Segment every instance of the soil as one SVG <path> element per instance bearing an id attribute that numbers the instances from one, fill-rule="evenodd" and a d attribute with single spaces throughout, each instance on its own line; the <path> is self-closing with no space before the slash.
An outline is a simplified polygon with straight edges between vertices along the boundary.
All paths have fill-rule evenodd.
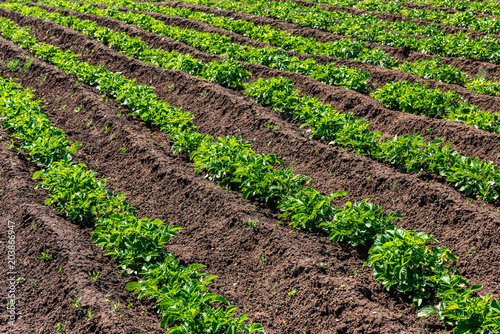
<path id="1" fill-rule="evenodd" d="M 75 79 L 36 59 L 27 74 L 2 70 L 2 77 L 18 77 L 18 84 L 35 89 L 35 97 L 42 100 L 51 121 L 68 135 L 69 139 L 83 143 L 75 158 L 106 179 L 109 189 L 125 192 L 140 216 L 155 217 L 184 228 L 166 248 L 185 264 L 201 263 L 207 266 L 205 272 L 219 276 L 209 289 L 225 297 L 252 321 L 263 323 L 267 333 L 296 333 L 303 330 L 316 333 L 450 333 L 437 318 L 418 318 L 411 302 L 393 291 L 385 291 L 368 268 L 361 269 L 368 249 L 354 249 L 342 243 L 331 243 L 327 235 L 309 231 L 291 230 L 276 209 L 258 202 L 243 200 L 238 192 L 225 190 L 195 174 L 187 157 L 171 153 L 169 139 L 156 128 L 148 126 L 85 85 L 75 85 Z M 23 26 L 30 26 L 36 39 L 83 54 L 81 59 L 137 79 L 137 83 L 154 86 L 156 95 L 172 104 L 191 111 L 201 132 L 215 136 L 238 135 L 253 142 L 253 149 L 261 153 L 274 153 L 297 173 L 312 176 L 311 185 L 326 194 L 343 189 L 349 193 L 349 198 L 338 198 L 335 204 L 367 198 L 389 211 L 397 211 L 405 216 L 396 225 L 433 234 L 445 246 L 461 257 L 456 267 L 472 282 L 484 284 L 484 292 L 499 297 L 500 257 L 499 215 L 491 205 L 469 200 L 440 179 L 426 174 L 414 176 L 369 159 L 308 138 L 295 123 L 233 91 L 198 79 L 180 71 L 163 70 L 126 57 L 81 34 L 46 21 L 25 17 L 2 9 L 0 14 Z M 139 301 L 123 287 L 136 277 L 120 277 L 113 261 L 101 256 L 102 252 L 90 243 L 91 228 L 78 227 L 42 204 L 47 194 L 33 190 L 34 184 L 30 177 L 37 168 L 13 149 L 7 150 L 8 135 L 0 132 L 1 175 L 0 202 L 2 206 L 2 242 L 5 238 L 5 221 L 9 219 L 18 223 L 19 257 L 23 263 L 17 270 L 28 280 L 19 289 L 19 310 L 18 333 L 51 333 L 60 321 L 69 333 L 159 333 L 159 319 L 152 309 L 152 301 Z M 337 109 L 366 117 L 386 135 L 398 134 L 400 125 L 412 132 L 430 125 L 434 136 L 446 135 L 462 153 L 499 161 L 497 136 L 462 125 L 389 111 L 367 96 L 336 87 L 327 86 L 300 75 L 270 70 L 262 66 L 246 64 L 256 78 L 282 75 L 295 80 L 297 88 L 330 103 Z M 183 45 L 112 20 L 102 20 L 142 37 L 148 44 L 170 50 Z M 24 59 L 31 56 L 9 42 L 0 41 L 0 59 L 5 63 L 15 58 Z M 68 300 L 82 294 L 86 309 L 75 309 Z M 47 248 L 54 252 L 54 261 L 41 262 L 39 253 Z M 109 292 L 113 303 L 120 301 L 122 317 L 110 311 L 112 303 L 105 300 Z M 94 282 L 87 276 L 91 270 L 100 270 L 102 278 Z M 96 320 L 89 322 L 85 313 L 88 307 Z M 248 220 L 258 221 L 256 228 L 247 229 Z M 278 125 L 279 129 L 271 132 L 264 124 Z M 205 60 L 209 55 L 193 52 L 195 56 Z M 64 266 L 65 271 L 61 279 L 57 269 Z M 0 322 L 0 331 L 6 331 L 5 322 Z M 290 299 L 288 292 L 295 291 L 295 296 Z M 128 299 L 134 306 L 125 308 Z M 37 281 L 37 291 L 30 286 Z"/>

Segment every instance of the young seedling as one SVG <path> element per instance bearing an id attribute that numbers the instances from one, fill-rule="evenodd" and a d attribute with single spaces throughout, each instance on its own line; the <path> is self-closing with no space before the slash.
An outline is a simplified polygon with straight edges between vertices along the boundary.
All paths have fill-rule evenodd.
<path id="1" fill-rule="evenodd" d="M 65 332 L 65 328 L 61 323 L 57 323 L 56 325 L 56 329 L 57 329 L 59 333 L 63 333 Z"/>
<path id="2" fill-rule="evenodd" d="M 272 131 L 275 131 L 279 129 L 279 126 L 275 125 L 269 124 L 266 123 L 264 126 Z"/>
<path id="3" fill-rule="evenodd" d="M 14 59 L 10 61 L 7 66 L 10 71 L 16 72 L 20 70 L 21 68 L 21 61 L 18 59 Z"/>
<path id="4" fill-rule="evenodd" d="M 74 304 L 72 305 L 76 308 L 82 307 L 80 306 L 84 306 L 86 305 L 82 303 L 82 296 L 81 294 L 78 298 L 72 299 L 70 297 L 70 301 Z"/>
<path id="5" fill-rule="evenodd" d="M 26 281 L 25 278 L 21 277 L 20 276 L 17 280 L 16 278 L 16 282 L 19 284 L 22 284 Z"/>
<path id="6" fill-rule="evenodd" d="M 286 294 L 291 298 L 293 298 L 295 296 L 296 292 L 296 290 L 291 290 L 293 291 L 290 291 Z"/>
<path id="7" fill-rule="evenodd" d="M 60 267 L 62 268 L 59 268 L 59 273 L 62 274 L 64 273 L 64 267 Z"/>
<path id="8" fill-rule="evenodd" d="M 49 261 L 53 259 L 52 254 L 50 254 L 48 250 L 45 252 L 41 252 L 41 256 L 42 255 L 39 259 L 46 261 Z"/>
<path id="9" fill-rule="evenodd" d="M 92 316 L 90 308 L 87 312 L 87 316 L 89 321 L 92 321 Z"/>
<path id="10" fill-rule="evenodd" d="M 119 302 L 116 304 L 112 303 L 112 308 L 110 312 L 110 313 L 112 312 L 116 312 L 120 304 L 120 302 Z"/>
<path id="11" fill-rule="evenodd" d="M 46 80 L 47 76 L 47 73 L 42 73 L 39 78 L 40 83 L 42 83 Z"/>
<path id="12" fill-rule="evenodd" d="M 470 257 L 474 257 L 475 253 L 475 247 L 469 247 L 471 248 L 467 248 L 467 255 Z"/>
<path id="13" fill-rule="evenodd" d="M 94 272 L 96 271 L 91 271 L 93 272 L 89 272 L 89 275 L 92 280 L 98 280 L 100 277 L 100 271 Z"/>
<path id="14" fill-rule="evenodd" d="M 254 221 L 250 220 L 247 223 L 247 228 L 248 230 L 251 229 L 255 228 L 257 225 L 258 221 Z"/>
<path id="15" fill-rule="evenodd" d="M 260 261 L 263 263 L 265 263 L 267 260 L 263 254 L 260 256 Z"/>

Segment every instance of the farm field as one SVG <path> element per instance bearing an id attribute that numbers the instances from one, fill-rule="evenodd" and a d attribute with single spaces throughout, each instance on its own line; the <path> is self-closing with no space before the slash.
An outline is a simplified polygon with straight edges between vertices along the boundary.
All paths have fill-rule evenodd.
<path id="1" fill-rule="evenodd" d="M 0 328 L 1 333 L 299 333 L 500 333 L 500 30 L 500 7 L 497 2 L 430 0 L 292 0 L 183 0 L 177 1 L 89 0 L 82 2 L 55 0 L 0 0 L 0 276 L 2 281 Z"/>

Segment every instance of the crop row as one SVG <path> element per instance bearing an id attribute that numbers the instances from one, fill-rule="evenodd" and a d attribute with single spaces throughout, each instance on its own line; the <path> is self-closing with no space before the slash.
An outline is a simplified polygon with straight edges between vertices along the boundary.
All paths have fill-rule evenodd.
<path id="1" fill-rule="evenodd" d="M 490 296 L 472 297 L 481 287 L 477 285 L 468 286 L 468 281 L 448 265 L 457 259 L 448 249 L 437 247 L 430 249 L 425 243 L 437 241 L 427 234 L 393 227 L 392 220 L 401 217 L 396 214 L 385 214 L 381 208 L 363 201 L 353 204 L 349 202 L 340 210 L 329 205 L 332 199 L 346 192 L 338 192 L 327 198 L 311 188 L 306 188 L 300 184 L 308 181 L 303 177 L 292 175 L 290 169 L 282 169 L 278 175 L 285 178 L 266 176 L 275 174 L 272 165 L 280 162 L 274 155 L 259 155 L 250 150 L 250 143 L 242 143 L 239 138 L 221 138 L 216 142 L 210 137 L 197 133 L 191 123 L 192 115 L 172 107 L 154 95 L 151 87 L 137 85 L 119 74 L 75 60 L 78 55 L 68 51 L 64 52 L 53 46 L 37 42 L 28 32 L 2 17 L 0 24 L 3 35 L 69 74 L 75 75 L 80 81 L 93 85 L 102 93 L 109 94 L 144 120 L 161 126 L 162 130 L 172 135 L 174 151 L 190 152 L 198 171 L 205 170 L 212 179 L 235 183 L 243 189 L 255 189 L 247 196 L 265 199 L 277 198 L 273 194 L 286 194 L 283 188 L 291 184 L 294 191 L 278 199 L 279 205 L 295 227 L 321 228 L 330 233 L 332 239 L 339 241 L 344 240 L 355 246 L 373 242 L 366 265 L 373 266 L 376 279 L 383 281 L 386 288 L 395 287 L 397 291 L 407 294 L 417 306 L 430 299 L 438 301 L 437 305 L 423 307 L 418 314 L 424 317 L 436 312 L 440 317 L 456 326 L 456 332 L 468 330 L 474 334 L 490 330 L 491 334 L 500 331 L 500 304 Z M 158 298 L 161 311 L 168 309 L 177 310 L 177 305 L 167 293 L 179 293 L 179 289 L 170 290 L 150 288 L 142 281 L 128 286 L 130 290 L 155 297 L 165 291 L 164 298 Z M 121 219 L 115 224 L 121 224 L 129 218 L 132 209 L 127 205 L 120 206 L 113 196 L 111 207 L 98 205 L 89 211 L 91 215 L 102 210 L 113 219 L 116 215 Z M 70 200 L 77 196 L 72 189 L 67 189 L 67 184 L 42 182 L 47 188 L 62 191 L 54 191 L 53 203 L 62 206 L 75 203 Z M 177 284 L 177 276 L 170 276 L 171 261 L 152 268 L 153 284 Z M 120 238 L 120 234 L 115 231 L 106 237 L 95 240 L 105 245 L 129 241 Z M 185 326 L 170 333 L 199 333 L 203 329 Z M 242 328 L 240 332 L 262 331 L 260 326 L 256 324 Z M 92 193 L 91 199 L 100 199 L 110 197 L 110 192 Z M 141 242 L 143 234 L 134 233 L 138 247 L 150 246 Z M 123 257 L 133 264 L 138 254 L 127 254 Z M 164 318 L 162 323 L 173 323 L 177 313 L 171 317 Z M 43 178 L 52 177 L 50 169 L 40 173 Z M 213 320 L 212 314 L 208 314 L 205 320 Z M 60 173 L 61 181 L 69 176 Z M 157 228 L 162 228 L 163 224 L 152 224 Z M 94 188 L 101 189 L 97 180 Z M 145 260 L 157 259 L 146 255 Z M 141 219 L 138 225 L 144 226 Z"/>
<path id="2" fill-rule="evenodd" d="M 434 141 L 429 144 L 425 143 L 420 136 L 409 135 L 395 138 L 381 144 L 378 140 L 380 134 L 371 132 L 366 128 L 370 123 L 354 119 L 352 115 L 339 114 L 328 105 L 321 104 L 318 100 L 307 97 L 299 98 L 298 92 L 294 91 L 291 82 L 279 79 L 264 81 L 260 80 L 254 84 L 243 84 L 249 73 L 243 70 L 241 65 L 229 63 L 212 63 L 208 65 L 213 68 L 210 72 L 209 81 L 216 82 L 228 87 L 244 88 L 246 95 L 257 97 L 256 101 L 265 105 L 271 105 L 278 110 L 295 111 L 295 116 L 305 121 L 304 126 L 311 127 L 312 135 L 329 142 L 348 147 L 361 154 L 367 155 L 416 173 L 423 169 L 443 175 L 456 187 L 466 194 L 474 195 L 489 201 L 495 201 L 500 194 L 500 175 L 495 165 L 459 155 L 456 151 L 447 149 L 449 143 L 442 148 L 443 140 Z M 151 49 L 137 37 L 133 39 L 123 33 L 117 33 L 110 29 L 97 27 L 95 22 L 62 15 L 58 13 L 49 13 L 37 7 L 28 7 L 13 5 L 0 5 L 19 10 L 23 13 L 50 20 L 82 32 L 125 54 L 148 63 L 168 69 L 182 69 L 189 73 L 206 79 L 205 64 L 198 60 L 193 64 L 194 60 L 188 55 L 173 54 L 157 49 Z M 442 94 L 437 90 L 427 90 L 423 85 L 400 82 L 395 84 L 388 84 L 373 94 L 384 103 L 407 112 L 435 117 L 444 112 L 443 118 L 455 120 L 461 117 L 463 122 L 495 117 L 486 112 L 482 112 L 461 100 L 453 93 Z M 497 122 L 489 120 L 496 128 L 492 130 L 491 125 L 483 124 L 485 128 L 500 133 Z M 280 90 L 283 101 L 276 102 L 276 95 Z M 408 91 L 413 91 L 414 95 L 404 94 Z"/>
<path id="3" fill-rule="evenodd" d="M 500 5 L 498 2 L 490 1 L 484 1 L 452 0 L 391 0 L 392 3 L 409 3 L 454 9 L 458 11 L 471 13 L 475 12 L 493 15 L 500 15 Z M 304 0 L 310 2 L 323 4 L 331 6 L 352 7 L 362 6 L 363 2 L 367 2 L 364 0 Z M 385 2 L 389 2 L 385 0 L 366 0 L 369 2 L 374 1 Z M 152 2 L 159 2 L 162 0 L 149 0 Z M 435 9 L 425 9 L 428 11 L 432 11 Z"/>
<path id="4" fill-rule="evenodd" d="M 500 3 L 493 1 L 478 1 L 456 0 L 391 0 L 394 2 L 405 3 L 409 2 L 413 3 L 438 7 L 449 8 L 464 12 L 475 12 L 498 16 L 500 13 Z M 353 1 L 346 0 L 342 6 L 353 6 L 356 4 L 354 2 L 358 3 L 361 1 L 351 0 Z M 337 0 L 307 0 L 313 2 L 319 2 L 329 4 L 326 2 L 334 2 Z"/>
<path id="5" fill-rule="evenodd" d="M 119 1 L 105 0 L 91 1 L 86 2 L 105 4 L 116 6 L 122 6 L 132 10 L 160 13 L 167 16 L 177 16 L 195 20 L 237 33 L 261 42 L 267 43 L 277 47 L 305 54 L 325 55 L 334 57 L 351 59 L 389 68 L 394 68 L 398 60 L 392 57 L 380 49 L 370 49 L 363 41 L 353 41 L 349 39 L 342 39 L 325 43 L 319 43 L 313 38 L 307 38 L 293 35 L 285 31 L 278 29 L 274 29 L 267 25 L 255 25 L 254 23 L 239 19 L 236 19 L 193 11 L 187 8 L 174 8 L 166 6 L 158 6 L 150 3 L 138 2 L 124 0 Z M 50 4 L 57 6 L 57 2 L 50 2 Z"/>
<path id="6" fill-rule="evenodd" d="M 424 142 L 419 134 L 401 136 L 379 142 L 380 133 L 368 130 L 369 123 L 362 119 L 355 119 L 351 113 L 345 114 L 339 113 L 333 109 L 328 104 L 324 104 L 315 98 L 300 96 L 299 91 L 293 89 L 293 82 L 282 78 L 273 78 L 268 80 L 260 79 L 254 83 L 246 84 L 244 93 L 265 105 L 269 105 L 276 111 L 289 113 L 303 122 L 303 127 L 310 127 L 311 137 L 317 137 L 329 143 L 348 147 L 360 154 L 370 156 L 389 164 L 398 166 L 412 172 L 417 173 L 422 170 L 427 170 L 446 177 L 449 182 L 465 194 L 474 194 L 480 198 L 490 201 L 496 200 L 500 195 L 500 172 L 497 166 L 489 162 L 483 162 L 478 159 L 462 156 L 454 150 L 447 149 L 452 143 L 443 144 L 445 139 L 437 139 L 429 143 Z M 415 89 L 409 83 L 399 82 L 394 85 L 408 89 Z M 442 101 L 445 105 L 452 101 Z"/>
<path id="7" fill-rule="evenodd" d="M 296 24 L 302 26 L 331 32 L 364 41 L 397 47 L 406 47 L 419 52 L 436 55 L 465 58 L 495 63 L 500 63 L 500 42 L 490 37 L 469 38 L 469 34 L 461 33 L 448 34 L 434 25 L 419 25 L 413 22 L 385 21 L 371 14 L 354 15 L 341 10 L 324 10 L 317 6 L 303 6 L 291 1 L 246 0 L 245 3 L 234 0 L 230 1 L 217 2 L 212 0 L 181 0 L 185 2 L 194 3 L 210 7 L 250 13 L 254 15 L 269 17 Z"/>
<path id="8" fill-rule="evenodd" d="M 265 65 L 271 68 L 280 70 L 300 73 L 324 83 L 341 86 L 359 91 L 364 91 L 368 89 L 367 82 L 369 78 L 368 72 L 342 66 L 334 66 L 334 64 L 320 65 L 313 59 L 303 61 L 296 57 L 291 57 L 276 48 L 258 48 L 232 43 L 230 38 L 219 34 L 198 32 L 193 29 L 183 29 L 167 25 L 146 15 L 140 15 L 130 12 L 121 12 L 115 8 L 103 10 L 87 5 L 82 6 L 72 3 L 57 2 L 58 6 L 66 6 L 77 11 L 114 18 L 128 23 L 137 25 L 144 29 L 190 45 L 202 51 L 226 57 L 233 60 Z"/>
<path id="9" fill-rule="evenodd" d="M 437 9 L 421 9 L 409 8 L 399 3 L 390 2 L 388 3 L 384 0 L 369 0 L 361 2 L 354 7 L 358 9 L 378 12 L 389 13 L 411 18 L 434 22 L 461 28 L 466 28 L 482 32 L 496 34 L 500 34 L 500 22 L 497 18 L 487 17 L 478 17 L 471 12 L 458 12 L 454 14 L 450 14 L 445 11 Z"/>
<path id="10" fill-rule="evenodd" d="M 493 115 L 486 111 L 479 110 L 477 106 L 469 104 L 463 101 L 444 106 L 439 97 L 436 101 L 436 95 L 453 96 L 455 100 L 460 100 L 459 96 L 452 91 L 445 93 L 440 93 L 436 90 L 428 90 L 424 87 L 419 91 L 395 89 L 393 83 L 388 83 L 377 91 L 373 96 L 383 102 L 389 107 L 418 114 L 443 118 L 450 121 L 468 124 L 489 132 L 500 133 L 498 122 L 498 115 Z M 113 6 L 103 10 L 92 6 L 55 0 L 47 3 L 80 12 L 116 18 L 125 22 L 134 24 L 152 32 L 156 32 L 161 29 L 160 34 L 194 46 L 203 51 L 210 51 L 216 54 L 230 53 L 230 58 L 239 60 L 246 55 L 234 50 L 247 48 L 231 42 L 231 48 L 229 52 L 224 53 L 220 51 L 221 43 L 210 43 L 206 38 L 203 46 L 199 45 L 199 40 L 207 35 L 220 40 L 226 36 L 213 33 L 204 33 L 189 29 L 182 30 L 182 36 L 189 34 L 188 38 L 181 37 L 163 32 L 178 28 L 166 25 L 162 22 L 146 15 L 129 12 L 119 12 Z M 28 8 L 24 6 L 13 4 L 1 4 L 0 6 L 18 11 L 22 14 L 44 18 L 93 36 L 106 43 L 110 38 L 119 39 L 118 42 L 108 43 L 115 49 L 136 57 L 140 51 L 139 59 L 144 59 L 151 63 L 150 51 L 142 53 L 148 46 L 138 40 L 124 42 L 125 34 L 114 37 L 109 36 L 114 34 L 110 29 L 97 28 L 93 22 L 83 21 L 71 16 L 64 18 L 58 13 L 49 13 L 37 8 Z M 385 103 L 388 99 L 382 99 L 390 91 L 394 98 L 401 100 L 409 99 L 416 101 L 425 97 L 419 104 L 419 108 L 400 108 L 394 103 Z M 360 88 L 359 82 L 346 82 L 347 78 L 340 78 L 341 83 L 329 83 L 353 89 Z M 224 77 L 236 76 L 242 80 L 248 75 L 241 69 L 236 75 L 229 74 Z M 413 69 L 418 72 L 427 68 L 426 64 L 415 63 Z M 240 69 L 235 65 L 225 65 L 217 64 L 218 68 L 230 68 L 236 71 Z M 153 53 L 157 55 L 164 52 L 156 49 Z M 367 71 L 360 71 L 359 74 L 369 75 Z M 93 28 L 88 30 L 85 24 L 90 24 Z M 366 80 L 361 89 L 366 89 Z M 159 64 L 155 56 L 154 65 Z M 264 64 L 265 66 L 270 59 L 266 58 Z M 188 73 L 197 74 L 191 69 Z M 441 112 L 445 106 L 447 112 Z M 141 46 L 128 46 L 132 44 Z M 325 82 L 321 77 L 319 81 Z M 436 109 L 440 112 L 432 112 Z M 122 43 L 126 43 L 122 48 Z M 214 82 L 213 77 L 210 81 Z"/>
<path id="11" fill-rule="evenodd" d="M 491 81 L 484 78 L 467 78 L 467 74 L 450 65 L 440 64 L 439 58 L 431 60 L 420 60 L 414 63 L 407 62 L 398 66 L 398 59 L 393 57 L 379 49 L 366 49 L 366 44 L 359 44 L 361 41 L 353 42 L 349 39 L 342 39 L 336 42 L 321 43 L 312 38 L 307 38 L 293 35 L 279 29 L 273 29 L 266 25 L 255 26 L 252 22 L 183 9 L 176 9 L 165 6 L 158 6 L 148 3 L 140 3 L 129 0 L 114 1 L 110 0 L 90 0 L 86 2 L 96 2 L 108 4 L 115 6 L 122 6 L 135 10 L 160 13 L 169 16 L 177 16 L 184 17 L 207 23 L 211 25 L 231 31 L 265 43 L 288 50 L 306 54 L 325 55 L 356 60 L 421 76 L 427 79 L 437 80 L 445 83 L 462 85 L 476 93 L 494 96 L 500 95 L 500 83 Z M 345 44 L 353 45 L 362 50 L 357 52 L 353 47 L 349 48 Z M 342 48 L 332 48 L 335 43 L 339 43 Z M 368 2 L 364 1 L 361 5 Z"/>
<path id="12" fill-rule="evenodd" d="M 126 274 L 134 273 L 142 275 L 141 281 L 127 284 L 127 289 L 148 297 L 157 299 L 162 320 L 162 327 L 168 324 L 172 328 L 166 333 L 217 333 L 228 330 L 237 333 L 264 332 L 260 324 L 245 325 L 246 315 L 234 318 L 235 306 L 230 306 L 228 302 L 222 297 L 207 291 L 207 287 L 215 277 L 205 275 L 200 264 L 193 264 L 187 267 L 181 266 L 174 256 L 163 249 L 180 228 L 157 219 L 136 218 L 134 209 L 124 199 L 124 194 L 113 195 L 106 187 L 106 179 L 96 179 L 96 173 L 73 160 L 72 156 L 81 144 L 77 142 L 71 143 L 62 130 L 55 128 L 46 115 L 39 106 L 40 101 L 32 100 L 34 96 L 29 89 L 24 89 L 13 81 L 0 78 L 0 119 L 3 123 L 3 128 L 11 131 L 11 136 L 19 140 L 19 147 L 30 155 L 30 159 L 42 168 L 34 174 L 33 179 L 41 179 L 35 187 L 45 189 L 50 193 L 45 205 L 52 205 L 55 210 L 65 213 L 69 219 L 79 223 L 94 223 L 96 227 L 91 239 L 107 254 L 118 260 L 118 267 Z M 214 303 L 228 305 L 224 308 L 213 308 Z"/>
<path id="13" fill-rule="evenodd" d="M 119 6 L 134 10 L 159 13 L 169 16 L 176 16 L 189 18 L 231 31 L 262 42 L 291 51 L 307 54 L 323 55 L 356 60 L 421 76 L 427 79 L 437 80 L 445 83 L 462 85 L 476 93 L 494 96 L 500 95 L 500 83 L 491 81 L 484 78 L 468 78 L 467 73 L 463 72 L 451 65 L 441 64 L 439 58 L 431 60 L 420 60 L 414 63 L 406 62 L 398 66 L 398 60 L 379 49 L 367 49 L 367 45 L 359 41 L 353 42 L 349 39 L 343 39 L 333 42 L 321 43 L 312 38 L 296 36 L 279 29 L 274 29 L 266 25 L 257 25 L 248 21 L 194 11 L 185 8 L 181 9 L 127 0 L 114 1 L 110 0 L 88 0 L 88 2 Z M 221 8 L 228 5 L 223 5 L 219 2 L 201 2 L 197 0 L 180 0 L 183 1 Z M 44 3 L 57 7 L 61 7 L 61 1 L 47 1 Z"/>

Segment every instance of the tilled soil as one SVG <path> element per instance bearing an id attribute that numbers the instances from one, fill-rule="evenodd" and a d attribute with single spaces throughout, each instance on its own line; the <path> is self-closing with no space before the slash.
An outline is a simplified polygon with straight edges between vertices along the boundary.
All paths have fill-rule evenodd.
<path id="1" fill-rule="evenodd" d="M 156 129 L 136 120 L 85 86 L 74 85 L 74 80 L 41 61 L 36 60 L 27 74 L 4 72 L 2 76 L 17 76 L 21 85 L 36 88 L 36 97 L 42 99 L 52 122 L 67 133 L 69 138 L 84 143 L 75 158 L 108 179 L 108 187 L 115 191 L 125 191 L 140 216 L 154 217 L 185 227 L 167 248 L 184 263 L 201 263 L 207 266 L 206 273 L 220 276 L 210 288 L 250 315 L 250 321 L 263 323 L 268 333 L 295 333 L 304 330 L 316 333 L 416 333 L 449 331 L 436 318 L 424 319 L 416 317 L 416 309 L 400 295 L 383 290 L 368 268 L 361 269 L 368 251 L 331 243 L 326 235 L 304 231 L 291 231 L 284 220 L 279 226 L 279 212 L 260 203 L 242 200 L 239 192 L 228 192 L 196 175 L 186 157 L 172 154 L 166 137 Z M 406 216 L 396 225 L 432 233 L 447 247 L 461 257 L 458 267 L 468 279 L 486 285 L 484 290 L 498 298 L 499 275 L 498 228 L 500 216 L 490 210 L 494 207 L 471 202 L 445 184 L 429 175 L 409 175 L 369 159 L 309 139 L 297 129 L 297 125 L 235 92 L 176 71 L 163 70 L 125 57 L 75 32 L 41 20 L 25 18 L 2 9 L 1 14 L 24 26 L 29 25 L 37 39 L 83 54 L 83 59 L 93 64 L 105 64 L 109 70 L 118 71 L 142 84 L 152 85 L 160 98 L 191 111 L 201 132 L 215 136 L 242 135 L 244 139 L 254 141 L 254 150 L 264 153 L 274 153 L 297 172 L 312 176 L 312 185 L 324 193 L 345 189 L 356 201 L 370 196 L 372 202 Z M 357 99 L 365 110 L 363 95 L 305 80 L 302 76 L 287 73 L 291 78 L 300 79 L 320 96 L 335 91 L 338 99 Z M 0 42 L 1 61 L 27 57 L 18 48 L 7 42 Z M 49 318 L 37 309 L 27 314 L 35 323 L 53 327 L 57 319 Z M 109 259 L 102 259 L 109 262 L 106 268 L 121 280 L 116 285 L 125 298 L 135 298 L 123 289 L 130 278 L 121 278 Z M 78 313 L 75 317 L 75 333 L 85 332 L 86 315 Z M 138 333 L 150 333 L 147 326 L 131 327 Z M 3 202 L 17 200 L 18 194 L 0 197 Z M 248 220 L 258 221 L 256 229 L 246 229 Z M 279 125 L 279 130 L 273 132 L 265 128 L 264 124 Z M 475 139 L 485 132 L 467 128 Z M 464 150 L 480 150 L 469 147 L 456 135 Z M 159 320 L 144 318 L 153 329 Z M 457 126 L 448 122 L 442 122 L 443 129 Z M 68 227 L 74 225 L 58 216 Z M 50 241 L 44 239 L 36 244 L 44 245 Z M 295 296 L 291 299 L 287 293 L 295 290 Z M 69 284 L 62 289 L 71 290 L 74 285 Z M 45 194 L 38 194 L 38 204 Z M 82 272 L 92 270 L 82 265 Z M 348 198 L 336 200 L 339 205 Z M 115 333 L 104 328 L 102 333 Z M 87 243 L 91 238 L 86 230 Z M 29 180 L 30 172 L 22 180 Z M 22 214 L 18 221 L 26 219 Z"/>

